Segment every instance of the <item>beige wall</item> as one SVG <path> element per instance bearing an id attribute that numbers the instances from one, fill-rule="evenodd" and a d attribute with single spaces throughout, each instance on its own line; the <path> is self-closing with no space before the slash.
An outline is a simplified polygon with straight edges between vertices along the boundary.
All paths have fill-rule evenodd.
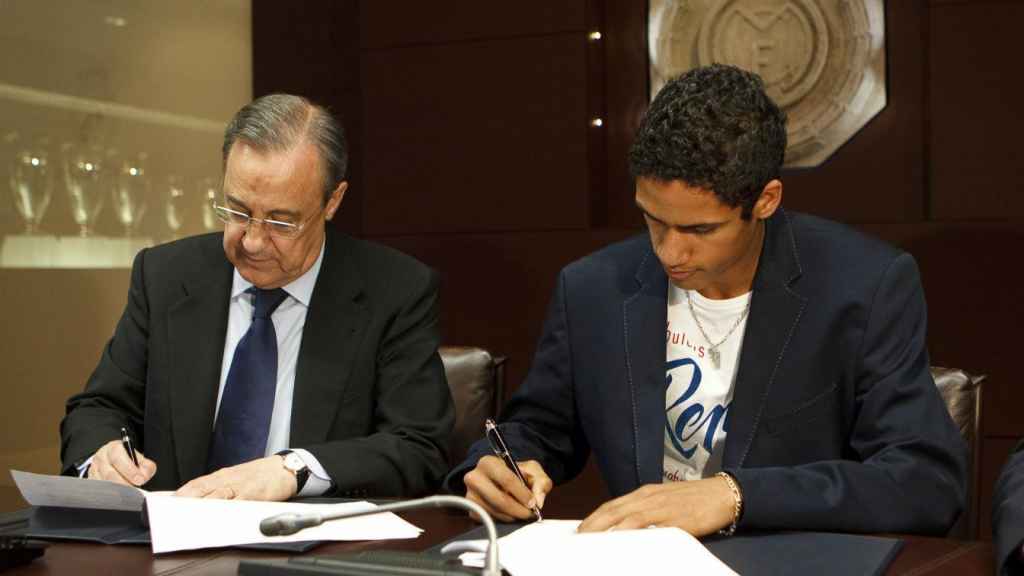
<path id="1" fill-rule="evenodd" d="M 5 327 L 0 339 L 0 348 L 4 377 L 3 402 L 0 406 L 0 438 L 4 439 L 0 452 L 0 470 L 13 468 L 48 473 L 57 473 L 59 445 L 58 425 L 63 414 L 64 399 L 82 389 L 125 304 L 129 274 L 128 269 L 91 271 L 67 270 L 0 270 L 0 306 Z M 5 473 L 0 476 L 0 485 L 12 485 L 10 477 Z"/>

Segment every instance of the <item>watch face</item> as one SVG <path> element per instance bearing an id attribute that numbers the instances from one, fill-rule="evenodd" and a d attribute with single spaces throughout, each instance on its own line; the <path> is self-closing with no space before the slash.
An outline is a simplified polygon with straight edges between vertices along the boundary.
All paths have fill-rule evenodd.
<path id="1" fill-rule="evenodd" d="M 284 459 L 284 466 L 293 471 L 298 471 L 305 468 L 305 464 L 301 457 L 297 454 L 293 452 L 286 455 Z"/>

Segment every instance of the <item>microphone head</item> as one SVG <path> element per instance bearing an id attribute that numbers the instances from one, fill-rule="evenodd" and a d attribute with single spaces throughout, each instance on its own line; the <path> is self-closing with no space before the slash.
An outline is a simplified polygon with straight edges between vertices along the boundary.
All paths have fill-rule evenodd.
<path id="1" fill-rule="evenodd" d="M 301 516 L 294 513 L 284 513 L 263 519 L 260 523 L 260 530 L 263 535 L 268 536 L 290 535 L 295 533 L 305 526 L 300 522 Z"/>

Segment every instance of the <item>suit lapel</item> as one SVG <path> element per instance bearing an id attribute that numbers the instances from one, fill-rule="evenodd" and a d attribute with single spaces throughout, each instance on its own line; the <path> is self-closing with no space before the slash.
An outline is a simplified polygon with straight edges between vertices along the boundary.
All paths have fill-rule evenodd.
<path id="1" fill-rule="evenodd" d="M 213 424 L 227 325 L 232 274 L 233 268 L 220 251 L 217 257 L 209 253 L 202 255 L 208 262 L 183 281 L 181 298 L 168 309 L 168 332 L 170 372 L 171 425 L 178 468 L 179 479 L 190 479 L 204 474 Z"/>
<path id="2" fill-rule="evenodd" d="M 777 371 L 808 300 L 790 286 L 801 274 L 795 241 L 788 217 L 781 208 L 776 214 L 767 221 L 764 246 L 753 285 L 753 294 L 737 371 L 733 399 L 727 422 L 728 431 L 723 459 L 723 467 L 742 466 L 750 450 L 762 413 L 766 399 L 775 381 Z"/>
<path id="3" fill-rule="evenodd" d="M 312 296 L 304 327 L 296 371 L 291 420 L 290 441 L 291 446 L 301 446 L 324 441 L 338 412 L 343 392 L 353 366 L 353 360 L 365 331 L 368 314 L 363 296 L 361 274 L 353 258 L 353 241 L 328 229 L 324 258 Z"/>
<path id="4" fill-rule="evenodd" d="M 648 243 L 644 243 L 644 256 L 636 274 L 637 292 L 626 297 L 623 305 L 626 358 L 626 372 L 633 399 L 633 427 L 637 484 L 660 483 L 662 479 L 664 452 L 665 386 L 665 348 L 664 336 L 667 318 L 667 277 Z"/>

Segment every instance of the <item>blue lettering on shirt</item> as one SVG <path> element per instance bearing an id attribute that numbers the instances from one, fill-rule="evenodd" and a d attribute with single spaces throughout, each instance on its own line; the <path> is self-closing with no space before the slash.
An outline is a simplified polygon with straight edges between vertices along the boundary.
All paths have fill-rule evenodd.
<path id="1" fill-rule="evenodd" d="M 693 359 L 685 358 L 668 362 L 666 368 L 666 390 L 672 384 L 672 370 L 692 364 L 693 370 L 689 384 L 681 396 L 671 403 L 666 410 L 666 430 L 674 448 L 686 459 L 692 458 L 698 446 L 702 446 L 709 455 L 712 451 L 714 437 L 720 424 L 723 431 L 728 432 L 728 413 L 729 405 L 715 405 L 709 411 L 699 402 L 686 404 L 699 389 L 702 377 L 701 369 Z M 685 406 L 673 423 L 670 414 L 672 410 L 681 405 Z M 704 429 L 703 442 L 693 442 L 693 438 Z"/>

